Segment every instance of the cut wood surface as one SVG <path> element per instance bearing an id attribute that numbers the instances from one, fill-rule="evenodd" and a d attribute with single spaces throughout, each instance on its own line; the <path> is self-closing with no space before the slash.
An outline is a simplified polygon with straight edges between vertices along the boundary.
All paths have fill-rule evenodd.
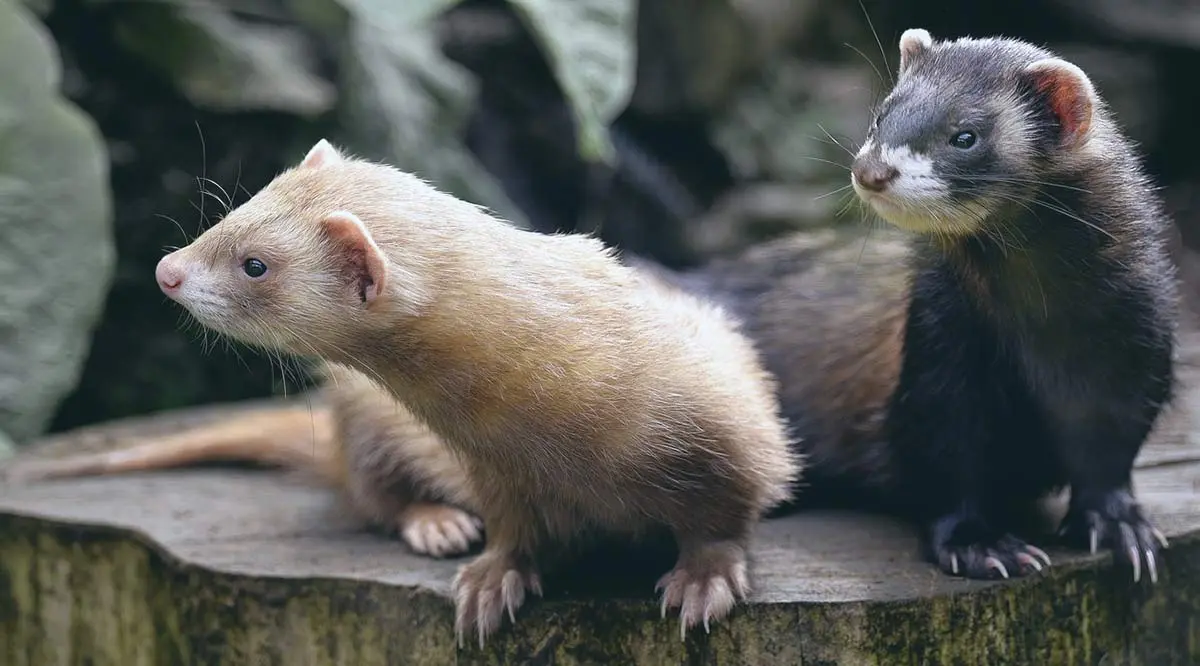
<path id="1" fill-rule="evenodd" d="M 485 647 L 455 645 L 449 583 L 462 558 L 442 561 L 411 555 L 398 540 L 364 531 L 341 511 L 333 493 L 280 470 L 206 467 L 108 477 L 4 485 L 0 490 L 0 663 L 5 666 L 80 665 L 351 665 L 516 663 L 529 664 L 803 664 L 807 665 L 926 664 L 1147 665 L 1200 664 L 1200 446 L 1193 426 L 1196 340 L 1188 335 L 1182 356 L 1185 391 L 1140 458 L 1135 488 L 1170 540 L 1157 585 L 1134 584 L 1128 570 L 1112 568 L 1111 556 L 1050 548 L 1055 565 L 1041 575 L 1003 582 L 969 582 L 942 575 L 919 559 L 914 531 L 887 518 L 832 511 L 812 511 L 766 521 L 759 528 L 752 548 L 754 596 L 724 621 L 681 642 L 677 618 L 662 619 L 652 592 L 653 576 L 602 590 L 588 589 L 589 567 L 580 567 L 521 610 L 515 627 L 507 622 Z M 257 405 L 247 404 L 184 411 L 107 424 L 48 438 L 20 455 L 46 456 L 118 445 L 128 437 L 175 430 Z"/>

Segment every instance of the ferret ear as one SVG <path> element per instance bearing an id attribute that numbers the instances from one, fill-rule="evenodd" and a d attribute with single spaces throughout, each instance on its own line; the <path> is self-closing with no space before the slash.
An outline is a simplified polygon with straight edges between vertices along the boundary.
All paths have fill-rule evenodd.
<path id="1" fill-rule="evenodd" d="M 322 138 L 308 152 L 300 164 L 300 168 L 317 168 L 337 163 L 343 161 L 343 157 L 339 151 L 330 143 L 326 139 Z"/>
<path id="2" fill-rule="evenodd" d="M 388 260 L 373 239 L 369 231 L 360 219 L 352 213 L 344 211 L 337 211 L 326 216 L 321 222 L 321 227 L 326 237 L 333 245 L 344 274 L 348 276 L 360 299 L 369 308 L 377 302 L 385 286 L 388 269 Z"/>
<path id="3" fill-rule="evenodd" d="M 1046 58 L 1034 62 L 1025 68 L 1024 77 L 1043 96 L 1062 128 L 1062 144 L 1066 147 L 1076 147 L 1086 139 L 1091 128 L 1094 110 L 1097 105 L 1097 95 L 1089 77 L 1078 66 L 1058 58 Z"/>
<path id="4" fill-rule="evenodd" d="M 911 28 L 902 33 L 899 43 L 900 58 L 899 71 L 905 72 L 919 56 L 931 48 L 933 44 L 932 36 L 927 30 L 919 28 Z"/>

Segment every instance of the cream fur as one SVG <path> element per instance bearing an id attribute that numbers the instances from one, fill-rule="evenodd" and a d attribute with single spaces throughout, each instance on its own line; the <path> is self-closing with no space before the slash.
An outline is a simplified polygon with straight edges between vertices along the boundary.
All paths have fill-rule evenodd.
<path id="1" fill-rule="evenodd" d="M 765 510 L 788 497 L 801 463 L 789 448 L 771 377 L 762 367 L 756 351 L 723 310 L 668 288 L 621 264 L 596 239 L 580 236 L 549 236 L 520 230 L 399 170 L 346 157 L 318 143 L 300 166 L 283 174 L 190 245 L 164 258 L 186 277 L 176 297 L 203 325 L 243 341 L 284 352 L 317 356 L 375 379 L 438 439 L 417 438 L 433 449 L 416 455 L 452 498 L 475 506 L 486 525 L 488 548 L 456 577 L 459 633 L 475 629 L 481 641 L 499 624 L 505 606 L 518 607 L 527 591 L 540 592 L 538 557 L 546 547 L 567 544 L 590 528 L 635 535 L 662 527 L 673 533 L 681 548 L 680 564 L 663 579 L 665 605 L 681 607 L 683 629 L 722 616 L 747 590 L 745 548 L 753 524 Z M 252 255 L 270 267 L 264 279 L 246 280 L 240 264 Z M 383 284 L 375 301 L 362 296 L 368 284 Z M 461 484 L 452 460 L 461 464 Z"/>

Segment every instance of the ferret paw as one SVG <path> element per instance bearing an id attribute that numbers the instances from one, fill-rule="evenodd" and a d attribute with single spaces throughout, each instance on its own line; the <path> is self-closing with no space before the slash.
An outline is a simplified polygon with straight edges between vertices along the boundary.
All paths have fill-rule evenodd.
<path id="1" fill-rule="evenodd" d="M 668 609 L 680 607 L 680 636 L 684 640 L 689 629 L 699 624 L 708 632 L 710 628 L 710 622 L 724 618 L 738 601 L 745 599 L 749 591 L 746 556 L 743 546 L 732 542 L 717 542 L 683 550 L 676 567 L 659 579 L 655 587 L 656 592 L 661 591 L 661 612 L 665 619 Z"/>
<path id="2" fill-rule="evenodd" d="M 403 510 L 397 520 L 397 530 L 407 545 L 416 553 L 436 557 L 448 557 L 466 553 L 474 543 L 479 542 L 483 536 L 483 524 L 480 519 L 463 510 L 446 504 L 428 503 L 414 503 Z"/>
<path id="3" fill-rule="evenodd" d="M 1008 578 L 1041 571 L 1052 564 L 1049 556 L 1039 548 L 991 527 L 978 517 L 955 513 L 942 518 L 932 524 L 930 543 L 931 557 L 944 573 L 974 579 Z"/>
<path id="4" fill-rule="evenodd" d="M 1167 537 L 1145 517 L 1139 503 L 1128 490 L 1116 490 L 1105 493 L 1081 495 L 1077 500 L 1073 495 L 1069 510 L 1058 532 L 1075 546 L 1086 546 L 1094 555 L 1102 545 L 1112 548 L 1115 560 L 1131 567 L 1134 582 L 1140 582 L 1143 566 L 1152 583 L 1157 583 L 1160 551 L 1168 546 Z"/>
<path id="5" fill-rule="evenodd" d="M 511 622 L 515 622 L 515 614 L 524 602 L 527 590 L 538 596 L 542 596 L 540 575 L 531 563 L 509 553 L 486 551 L 476 559 L 460 568 L 452 583 L 456 606 L 455 632 L 459 647 L 463 647 L 465 634 L 470 630 L 475 630 L 481 649 L 489 635 L 498 629 L 506 611 Z"/>

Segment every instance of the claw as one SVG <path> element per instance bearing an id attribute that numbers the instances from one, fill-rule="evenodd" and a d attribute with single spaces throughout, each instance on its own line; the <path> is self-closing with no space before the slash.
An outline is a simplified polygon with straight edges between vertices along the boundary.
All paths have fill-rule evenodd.
<path id="1" fill-rule="evenodd" d="M 1052 564 L 1050 557 L 1041 549 L 1035 546 L 1027 544 L 1025 547 L 1026 551 L 1042 561 L 1045 566 L 1051 566 Z"/>
<path id="2" fill-rule="evenodd" d="M 660 603 L 661 619 L 665 619 L 672 602 L 670 596 L 664 593 L 663 592 Z M 662 593 L 665 589 L 667 585 L 668 577 L 663 575 L 656 583 L 654 587 L 654 592 L 657 594 Z"/>
<path id="3" fill-rule="evenodd" d="M 1137 536 L 1132 527 L 1125 523 L 1120 523 L 1119 527 L 1123 542 L 1127 544 L 1127 549 L 1133 571 L 1133 578 L 1135 583 L 1140 582 L 1141 570 L 1141 558 L 1138 549 L 1138 545 Z"/>
<path id="4" fill-rule="evenodd" d="M 989 556 L 985 561 L 985 565 L 999 572 L 1002 578 L 1007 579 L 1010 577 L 1007 570 L 999 559 Z"/>
<path id="5" fill-rule="evenodd" d="M 1151 582 L 1158 582 L 1158 550 L 1168 545 L 1165 535 L 1147 519 L 1142 508 L 1129 491 L 1114 490 L 1104 493 L 1091 495 L 1070 509 L 1064 523 L 1070 533 L 1079 534 L 1084 528 L 1088 529 L 1090 552 L 1095 555 L 1101 546 L 1113 551 L 1115 563 L 1122 567 L 1127 561 L 1132 569 L 1132 580 L 1136 585 L 1143 580 L 1143 566 Z"/>
<path id="6" fill-rule="evenodd" d="M 520 574 L 510 571 L 505 574 L 502 580 L 501 589 L 501 598 L 511 622 L 516 623 L 516 610 L 524 602 L 524 581 L 521 580 Z"/>
<path id="7" fill-rule="evenodd" d="M 481 539 L 481 532 L 474 527 L 474 521 L 478 520 L 465 512 L 452 506 L 432 503 L 414 503 L 398 516 L 396 528 L 403 539 L 414 552 L 440 558 L 462 554 L 469 550 L 473 542 Z"/>
<path id="8" fill-rule="evenodd" d="M 537 574 L 527 567 L 523 567 L 514 562 L 509 555 L 500 553 L 485 553 L 472 562 L 460 567 L 452 583 L 456 609 L 455 618 L 456 643 L 460 649 L 465 645 L 465 635 L 474 629 L 480 648 L 484 647 L 488 637 L 501 626 L 503 617 L 507 614 L 511 622 L 516 622 L 516 612 L 524 603 L 526 590 L 537 584 L 540 588 L 540 581 L 536 581 Z"/>
<path id="9" fill-rule="evenodd" d="M 724 618 L 746 590 L 744 552 L 739 544 L 718 542 L 698 547 L 659 580 L 654 589 L 661 592 L 661 611 L 664 618 L 669 609 L 679 607 L 679 639 L 686 642 L 688 630 L 698 625 L 703 625 L 705 633 L 709 633 L 713 622 Z"/>
<path id="10" fill-rule="evenodd" d="M 1162 548 L 1164 549 L 1168 548 L 1168 542 L 1167 538 L 1159 529 L 1155 527 L 1151 527 L 1152 534 L 1159 543 Z"/>
<path id="11" fill-rule="evenodd" d="M 1022 563 L 1033 568 L 1037 571 L 1042 571 L 1043 567 L 1041 563 L 1038 559 L 1027 553 L 1022 552 L 1016 554 L 1016 558 Z"/>

